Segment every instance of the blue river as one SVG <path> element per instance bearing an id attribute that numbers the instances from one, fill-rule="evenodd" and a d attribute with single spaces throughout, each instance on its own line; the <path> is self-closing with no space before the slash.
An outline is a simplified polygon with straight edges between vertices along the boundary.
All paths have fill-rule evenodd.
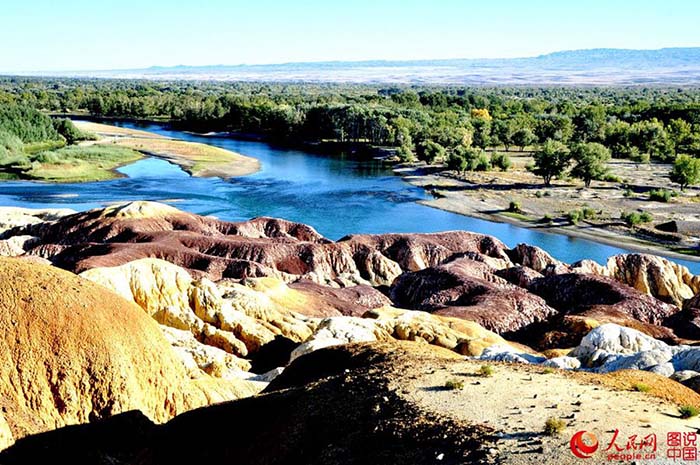
<path id="1" fill-rule="evenodd" d="M 464 230 L 494 235 L 510 246 L 524 242 L 541 247 L 560 260 L 570 263 L 587 258 L 603 263 L 612 255 L 630 252 L 625 249 L 578 238 L 468 217 L 421 205 L 416 202 L 430 198 L 423 190 L 409 185 L 379 162 L 357 160 L 350 157 L 322 155 L 276 147 L 263 142 L 245 141 L 223 136 L 200 136 L 172 130 L 166 126 L 153 124 L 143 125 L 121 122 L 120 126 L 141 129 L 184 140 L 207 143 L 260 159 L 262 170 L 252 175 L 228 179 L 191 177 L 176 166 L 160 159 L 148 158 L 119 169 L 127 177 L 103 182 L 71 184 L 54 184 L 30 182 L 0 182 L 0 205 L 34 208 L 68 208 L 83 210 L 117 202 L 136 200 L 150 200 L 170 203 L 178 208 L 203 215 L 212 215 L 225 220 L 239 221 L 258 216 L 271 216 L 309 224 L 325 236 L 335 240 L 352 233 L 427 232 Z M 693 273 L 700 274 L 700 262 L 674 259 L 690 268 Z"/>

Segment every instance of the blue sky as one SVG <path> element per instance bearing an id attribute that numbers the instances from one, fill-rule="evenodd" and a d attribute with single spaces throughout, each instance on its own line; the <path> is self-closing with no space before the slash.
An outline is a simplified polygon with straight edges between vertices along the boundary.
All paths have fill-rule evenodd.
<path id="1" fill-rule="evenodd" d="M 598 47 L 653 48 L 676 46 L 700 46 L 700 0 L 580 0 L 576 1 L 562 0 L 435 0 L 431 1 L 395 0 L 361 0 L 338 2 L 314 0 L 281 1 L 267 0 L 240 1 L 232 0 L 2 0 L 0 11 L 0 72 L 50 70 L 114 69 L 183 64 L 192 65 L 338 60 L 508 57 L 532 56 L 553 51 Z"/>

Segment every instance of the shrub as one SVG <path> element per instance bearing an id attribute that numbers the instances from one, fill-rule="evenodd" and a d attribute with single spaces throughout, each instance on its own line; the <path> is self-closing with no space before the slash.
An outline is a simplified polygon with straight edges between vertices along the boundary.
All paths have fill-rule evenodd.
<path id="1" fill-rule="evenodd" d="M 628 198 L 632 196 L 633 194 L 632 190 L 628 188 L 623 192 L 623 196 L 626 198 Z"/>
<path id="2" fill-rule="evenodd" d="M 603 176 L 602 180 L 608 182 L 614 182 L 618 183 L 622 182 L 622 179 L 618 176 L 614 174 L 610 173 L 608 173 Z"/>
<path id="3" fill-rule="evenodd" d="M 566 423 L 562 420 L 554 417 L 551 417 L 546 420 L 544 430 L 545 435 L 554 436 L 560 435 L 566 427 Z"/>
<path id="4" fill-rule="evenodd" d="M 34 159 L 40 163 L 55 164 L 60 163 L 61 159 L 60 155 L 55 152 L 42 152 L 37 155 Z"/>
<path id="5" fill-rule="evenodd" d="M 538 198 L 542 198 L 543 196 L 543 195 L 542 191 L 537 191 L 535 194 L 536 197 Z"/>
<path id="6" fill-rule="evenodd" d="M 648 212 L 641 212 L 640 217 L 641 224 L 642 223 L 648 223 L 653 221 L 653 216 Z"/>
<path id="7" fill-rule="evenodd" d="M 670 201 L 673 196 L 674 198 L 673 192 L 665 189 L 655 189 L 649 192 L 649 200 L 653 201 L 657 201 L 666 203 Z"/>
<path id="8" fill-rule="evenodd" d="M 467 167 L 467 160 L 462 156 L 456 153 L 452 153 L 448 158 L 447 163 L 447 169 L 460 172 L 464 172 Z"/>
<path id="9" fill-rule="evenodd" d="M 461 390 L 464 388 L 464 384 L 461 380 L 452 379 L 447 381 L 446 380 L 444 387 L 449 390 Z"/>
<path id="10" fill-rule="evenodd" d="M 547 223 L 549 224 L 553 222 L 553 217 L 549 214 L 545 214 L 542 219 L 541 222 L 543 223 Z"/>
<path id="11" fill-rule="evenodd" d="M 580 210 L 574 210 L 567 212 L 566 216 L 570 223 L 575 225 L 579 223 L 580 220 L 584 218 L 583 212 Z"/>
<path id="12" fill-rule="evenodd" d="M 481 152 L 472 163 L 473 169 L 475 171 L 489 171 L 491 168 L 491 160 L 487 157 L 485 153 Z"/>
<path id="13" fill-rule="evenodd" d="M 592 208 L 588 207 L 584 207 L 581 211 L 582 215 L 584 219 L 595 219 L 598 213 Z"/>
<path id="14" fill-rule="evenodd" d="M 522 207 L 521 202 L 517 201 L 510 201 L 508 208 L 508 211 L 511 212 L 515 213 L 519 213 L 522 211 Z"/>
<path id="15" fill-rule="evenodd" d="M 543 374 L 551 374 L 555 373 L 555 370 L 553 368 L 549 367 L 548 367 L 543 370 Z"/>
<path id="16" fill-rule="evenodd" d="M 635 226 L 644 223 L 650 223 L 653 219 L 652 215 L 647 212 L 630 212 L 632 213 L 622 212 L 621 219 L 626 222 L 630 226 Z"/>
<path id="17" fill-rule="evenodd" d="M 675 160 L 672 171 L 670 174 L 671 181 L 679 184 L 682 190 L 689 186 L 700 183 L 700 158 L 696 158 L 686 155 L 679 155 Z"/>
<path id="18" fill-rule="evenodd" d="M 678 411 L 679 411 L 680 416 L 685 419 L 697 416 L 700 414 L 700 409 L 690 405 L 686 405 L 679 407 Z"/>
<path id="19" fill-rule="evenodd" d="M 479 369 L 479 374 L 483 377 L 492 377 L 495 371 L 492 365 L 482 365 Z"/>
<path id="20" fill-rule="evenodd" d="M 650 391 L 651 387 L 650 386 L 643 383 L 636 383 L 632 385 L 632 388 L 636 391 L 645 393 Z"/>
<path id="21" fill-rule="evenodd" d="M 505 172 L 512 166 L 512 162 L 507 154 L 501 152 L 497 152 L 492 155 L 491 160 L 491 164 L 493 167 Z"/>

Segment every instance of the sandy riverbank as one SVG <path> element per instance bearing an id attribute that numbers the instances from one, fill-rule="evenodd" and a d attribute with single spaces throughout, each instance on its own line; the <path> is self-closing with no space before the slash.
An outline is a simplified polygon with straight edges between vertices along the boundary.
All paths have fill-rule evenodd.
<path id="1" fill-rule="evenodd" d="M 429 172 L 421 168 L 403 168 L 395 170 L 407 182 L 415 186 L 423 188 L 434 194 L 436 198 L 420 202 L 425 205 L 451 212 L 486 220 L 506 223 L 543 232 L 587 239 L 608 245 L 622 247 L 642 253 L 649 253 L 687 260 L 700 261 L 700 257 L 678 252 L 678 245 L 658 243 L 635 236 L 631 229 L 617 225 L 613 226 L 605 226 L 603 222 L 596 223 L 583 221 L 575 226 L 558 216 L 573 204 L 578 207 L 591 204 L 598 206 L 596 202 L 606 203 L 608 209 L 623 209 L 624 205 L 614 205 L 610 198 L 588 200 L 579 195 L 568 204 L 563 201 L 555 207 L 546 204 L 547 199 L 533 206 L 525 207 L 523 215 L 514 215 L 507 212 L 508 205 L 513 198 L 525 205 L 536 197 L 536 190 L 528 187 L 514 186 L 510 189 L 500 187 L 492 189 L 436 172 Z M 552 212 L 544 206 L 562 210 L 552 214 L 554 220 L 550 223 L 541 222 L 541 217 Z M 502 173 L 487 173 L 491 177 L 498 176 Z"/>
<path id="2" fill-rule="evenodd" d="M 74 123 L 81 129 L 96 134 L 101 138 L 97 141 L 91 141 L 86 144 L 105 145 L 114 145 L 128 148 L 147 155 L 165 159 L 172 163 L 177 165 L 193 176 L 202 177 L 218 177 L 225 178 L 242 176 L 254 173 L 260 170 L 260 164 L 257 159 L 249 157 L 227 150 L 205 144 L 183 141 L 169 138 L 145 131 L 131 129 L 90 122 L 78 121 Z"/>

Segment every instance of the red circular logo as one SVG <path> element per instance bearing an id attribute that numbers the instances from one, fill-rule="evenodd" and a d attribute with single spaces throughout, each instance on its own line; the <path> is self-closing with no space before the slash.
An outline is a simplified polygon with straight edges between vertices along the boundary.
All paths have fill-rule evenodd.
<path id="1" fill-rule="evenodd" d="M 599 444 L 597 437 L 593 433 L 585 431 L 579 431 L 573 435 L 570 441 L 570 448 L 572 452 L 576 457 L 584 459 L 591 458 L 593 454 L 597 451 Z"/>

